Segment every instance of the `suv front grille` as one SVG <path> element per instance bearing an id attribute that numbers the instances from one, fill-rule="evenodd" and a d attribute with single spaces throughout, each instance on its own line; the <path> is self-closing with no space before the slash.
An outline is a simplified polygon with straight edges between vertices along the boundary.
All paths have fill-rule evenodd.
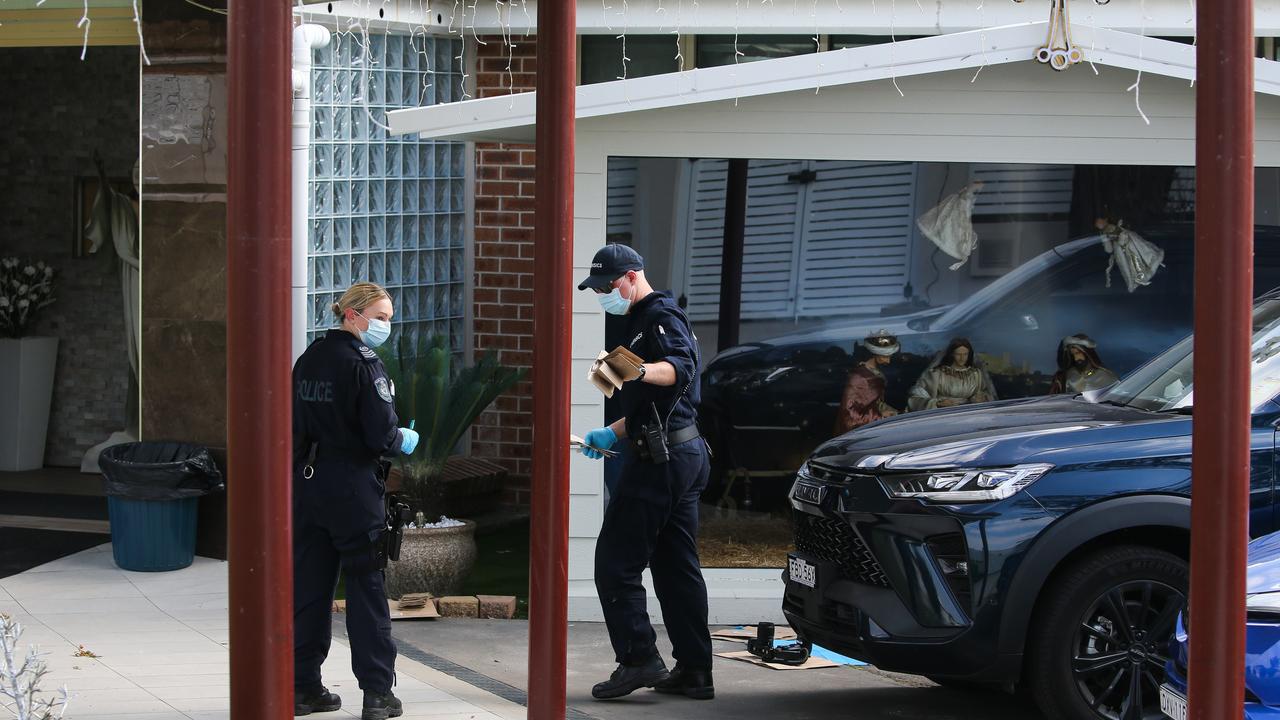
<path id="1" fill-rule="evenodd" d="M 870 585 L 888 588 L 889 584 L 883 570 L 866 545 L 848 524 L 840 520 L 799 512 L 795 513 L 795 545 L 797 550 L 838 566 L 846 579 Z"/>

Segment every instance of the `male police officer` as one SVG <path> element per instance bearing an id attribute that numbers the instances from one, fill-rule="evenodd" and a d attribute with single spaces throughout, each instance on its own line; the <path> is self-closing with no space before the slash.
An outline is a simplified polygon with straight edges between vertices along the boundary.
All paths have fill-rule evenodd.
<path id="1" fill-rule="evenodd" d="M 596 550 L 595 580 L 618 666 L 610 679 L 593 687 L 593 696 L 599 699 L 622 697 L 643 686 L 699 699 L 713 698 L 711 642 L 707 625 L 707 594 L 697 554 L 698 501 L 709 475 L 709 454 L 696 426 L 699 363 L 697 347 L 685 315 L 668 293 L 654 291 L 645 278 L 642 257 L 629 247 L 612 244 L 595 254 L 589 276 L 578 288 L 594 290 L 606 313 L 627 316 L 626 346 L 644 361 L 637 379 L 625 385 L 619 393 L 623 418 L 587 434 L 584 454 L 596 459 L 622 439 L 628 441 L 621 458 L 622 468 L 616 491 L 606 510 Z M 646 611 L 646 594 L 640 578 L 649 565 L 677 664 L 670 674 L 656 648 L 656 636 Z"/>

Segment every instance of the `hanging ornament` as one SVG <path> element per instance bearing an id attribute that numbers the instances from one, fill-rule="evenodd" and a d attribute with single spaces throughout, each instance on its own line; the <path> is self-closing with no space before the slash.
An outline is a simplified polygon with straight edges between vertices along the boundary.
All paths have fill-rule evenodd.
<path id="1" fill-rule="evenodd" d="M 982 180 L 973 180 L 961 190 L 949 196 L 917 219 L 917 228 L 941 250 L 958 261 L 949 267 L 952 271 L 957 270 L 965 264 L 978 245 L 978 237 L 972 223 L 972 215 L 977 193 L 984 187 Z"/>
<path id="2" fill-rule="evenodd" d="M 1110 288 L 1112 269 L 1118 265 L 1127 289 L 1131 293 L 1141 286 L 1149 285 L 1159 268 L 1163 266 L 1164 251 L 1160 248 L 1123 225 L 1122 221 L 1110 223 L 1104 219 L 1099 219 L 1095 224 L 1102 236 L 1104 248 L 1110 256 L 1106 270 L 1106 287 Z"/>
<path id="3" fill-rule="evenodd" d="M 1047 64 L 1056 71 L 1062 71 L 1084 60 L 1084 52 L 1072 42 L 1069 10 L 1068 6 L 1069 0 L 1050 0 L 1050 13 L 1048 34 L 1045 45 L 1038 49 L 1035 57 L 1040 63 Z M 1094 0 L 1097 5 L 1107 5 L 1111 0 Z M 1026 0 L 1014 0 L 1014 2 L 1021 4 Z"/>

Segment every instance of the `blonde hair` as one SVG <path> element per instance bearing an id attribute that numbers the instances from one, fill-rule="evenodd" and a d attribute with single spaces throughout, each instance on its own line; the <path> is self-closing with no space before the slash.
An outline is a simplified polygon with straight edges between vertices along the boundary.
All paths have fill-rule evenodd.
<path id="1" fill-rule="evenodd" d="M 338 302 L 331 305 L 331 310 L 337 320 L 341 322 L 345 320 L 345 310 L 350 309 L 360 312 L 382 299 L 390 299 L 389 295 L 385 289 L 375 283 L 367 282 L 360 282 L 351 286 L 341 297 Z"/>

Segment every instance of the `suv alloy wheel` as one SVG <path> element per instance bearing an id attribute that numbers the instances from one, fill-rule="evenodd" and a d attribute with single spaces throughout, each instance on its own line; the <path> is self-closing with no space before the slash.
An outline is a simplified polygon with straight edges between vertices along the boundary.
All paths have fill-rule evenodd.
<path id="1" fill-rule="evenodd" d="M 1143 546 L 1122 546 L 1097 551 L 1065 569 L 1044 594 L 1028 636 L 1028 678 L 1037 703 L 1051 720 L 1162 720 L 1158 695 L 1177 614 L 1185 607 L 1189 565 L 1182 559 L 1165 551 Z"/>

